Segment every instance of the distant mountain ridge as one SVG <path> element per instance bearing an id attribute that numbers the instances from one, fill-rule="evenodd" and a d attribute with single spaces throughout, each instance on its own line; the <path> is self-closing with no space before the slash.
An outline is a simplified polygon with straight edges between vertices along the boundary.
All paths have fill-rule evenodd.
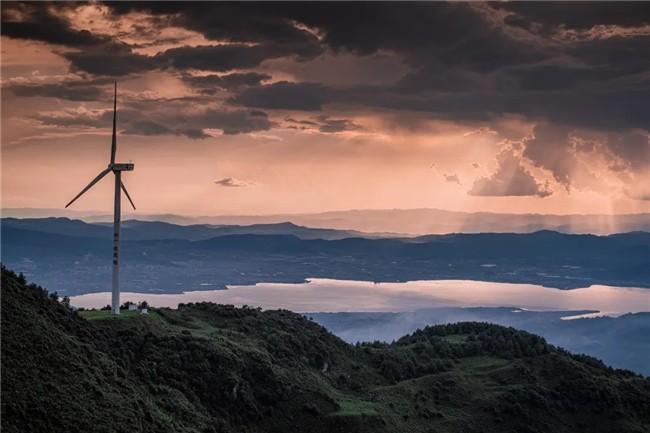
<path id="1" fill-rule="evenodd" d="M 257 224 L 245 226 L 237 225 L 213 225 L 205 224 L 181 225 L 159 221 L 151 221 L 131 220 L 127 219 L 122 222 L 121 229 L 121 237 L 125 240 L 157 240 L 170 239 L 203 240 L 221 236 L 242 234 L 275 235 L 293 235 L 303 239 L 319 239 L 334 240 L 352 237 L 363 237 L 374 238 L 379 236 L 354 231 L 350 231 L 304 227 L 288 222 L 269 224 Z M 77 219 L 71 219 L 63 217 L 51 217 L 47 218 L 3 218 L 0 223 L 8 227 L 64 235 L 82 237 L 105 238 L 111 239 L 113 234 L 112 223 L 90 223 Z"/>
<path id="2" fill-rule="evenodd" d="M 208 281 L 211 288 L 267 282 L 303 282 L 307 277 L 373 281 L 398 281 L 439 279 L 464 279 L 503 282 L 540 284 L 550 287 L 565 288 L 587 287 L 593 284 L 650 287 L 650 233 L 638 232 L 605 236 L 564 234 L 551 231 L 541 231 L 529 234 L 499 233 L 432 235 L 413 238 L 382 238 L 348 237 L 351 233 L 298 227 L 291 224 L 241 227 L 178 226 L 165 223 L 134 222 L 125 224 L 122 270 L 131 292 L 175 292 L 205 289 L 204 282 Z M 5 220 L 1 226 L 3 262 L 59 291 L 67 290 L 69 295 L 107 290 L 111 249 L 109 227 L 77 221 L 53 219 L 35 220 Z M 69 271 L 76 275 L 70 282 Z M 334 239 L 322 239 L 317 236 L 329 236 Z"/>
<path id="3" fill-rule="evenodd" d="M 141 220 L 165 222 L 184 225 L 202 224 L 219 225 L 238 225 L 271 224 L 289 222 L 302 226 L 342 230 L 352 230 L 366 233 L 416 235 L 455 233 L 502 232 L 527 233 L 546 229 L 567 233 L 576 233 L 609 234 L 634 231 L 650 231 L 650 213 L 608 215 L 604 214 L 565 215 L 537 214 L 516 214 L 481 212 L 466 212 L 424 208 L 422 209 L 382 209 L 334 211 L 318 213 L 263 215 L 232 215 L 200 216 L 196 217 L 170 214 L 151 215 L 126 213 L 125 219 L 133 218 Z M 75 211 L 56 209 L 5 208 L 1 210 L 3 217 L 31 218 L 53 217 L 57 216 L 82 219 L 88 222 L 110 222 L 113 218 L 106 213 Z"/>

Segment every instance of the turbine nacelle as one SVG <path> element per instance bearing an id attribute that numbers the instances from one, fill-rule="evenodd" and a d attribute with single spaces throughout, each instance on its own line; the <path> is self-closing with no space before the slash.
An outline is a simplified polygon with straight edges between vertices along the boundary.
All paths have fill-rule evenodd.
<path id="1" fill-rule="evenodd" d="M 133 171 L 134 169 L 134 164 L 132 163 L 113 163 L 108 165 L 109 169 L 114 172 L 119 171 Z"/>

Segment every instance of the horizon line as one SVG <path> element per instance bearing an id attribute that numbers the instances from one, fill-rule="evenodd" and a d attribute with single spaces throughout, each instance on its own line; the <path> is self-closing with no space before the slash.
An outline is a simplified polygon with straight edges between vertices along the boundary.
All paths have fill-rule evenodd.
<path id="1" fill-rule="evenodd" d="M 478 214 L 501 215 L 530 216 L 563 217 L 605 217 L 638 216 L 650 215 L 650 212 L 624 213 L 609 214 L 603 213 L 569 213 L 565 214 L 551 213 L 546 214 L 537 212 L 529 213 L 508 212 L 472 211 L 453 210 L 430 207 L 420 207 L 416 208 L 355 208 L 306 212 L 264 213 L 234 213 L 230 214 L 226 213 L 206 215 L 207 214 L 186 214 L 182 213 L 154 211 L 138 214 L 131 212 L 125 212 L 125 215 L 156 216 L 174 216 L 190 218 L 242 217 L 269 217 L 292 216 L 317 215 L 351 212 L 375 212 L 382 211 L 386 212 L 397 211 L 432 211 L 452 213 L 480 215 Z M 102 211 L 98 210 L 74 210 L 62 208 L 18 207 L 0 207 L 0 217 L 4 218 L 4 211 L 31 211 L 88 214 L 88 216 L 102 216 L 110 214 L 109 210 Z"/>

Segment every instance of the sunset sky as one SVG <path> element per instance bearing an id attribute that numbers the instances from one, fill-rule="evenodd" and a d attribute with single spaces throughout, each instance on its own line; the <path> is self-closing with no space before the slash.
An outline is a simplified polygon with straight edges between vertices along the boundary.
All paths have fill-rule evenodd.
<path id="1" fill-rule="evenodd" d="M 141 213 L 214 214 L 258 214 L 380 208 L 435 208 L 470 211 L 558 213 L 631 213 L 650 212 L 650 8 L 647 3 L 197 3 L 149 2 L 137 3 L 2 3 L 2 207 L 61 208 L 109 162 L 113 82 L 118 81 L 118 161 L 135 163 L 135 170 L 123 177 Z M 112 182 L 107 179 L 73 205 L 77 210 L 111 210 Z"/>

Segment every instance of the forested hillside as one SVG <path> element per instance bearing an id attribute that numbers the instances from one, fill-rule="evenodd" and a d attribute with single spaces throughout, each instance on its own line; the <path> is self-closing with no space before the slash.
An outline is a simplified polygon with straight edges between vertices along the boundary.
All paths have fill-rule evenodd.
<path id="1" fill-rule="evenodd" d="M 650 432 L 650 380 L 631 373 L 608 368 L 596 359 L 572 355 L 547 344 L 542 338 L 510 328 L 478 323 L 463 323 L 425 328 L 391 343 L 347 344 L 305 317 L 286 311 L 269 311 L 212 304 L 181 305 L 178 310 L 154 309 L 149 315 L 104 319 L 99 312 L 77 312 L 45 290 L 2 268 L 2 432 L 285 432 L 294 431 L 317 432 Z"/>

